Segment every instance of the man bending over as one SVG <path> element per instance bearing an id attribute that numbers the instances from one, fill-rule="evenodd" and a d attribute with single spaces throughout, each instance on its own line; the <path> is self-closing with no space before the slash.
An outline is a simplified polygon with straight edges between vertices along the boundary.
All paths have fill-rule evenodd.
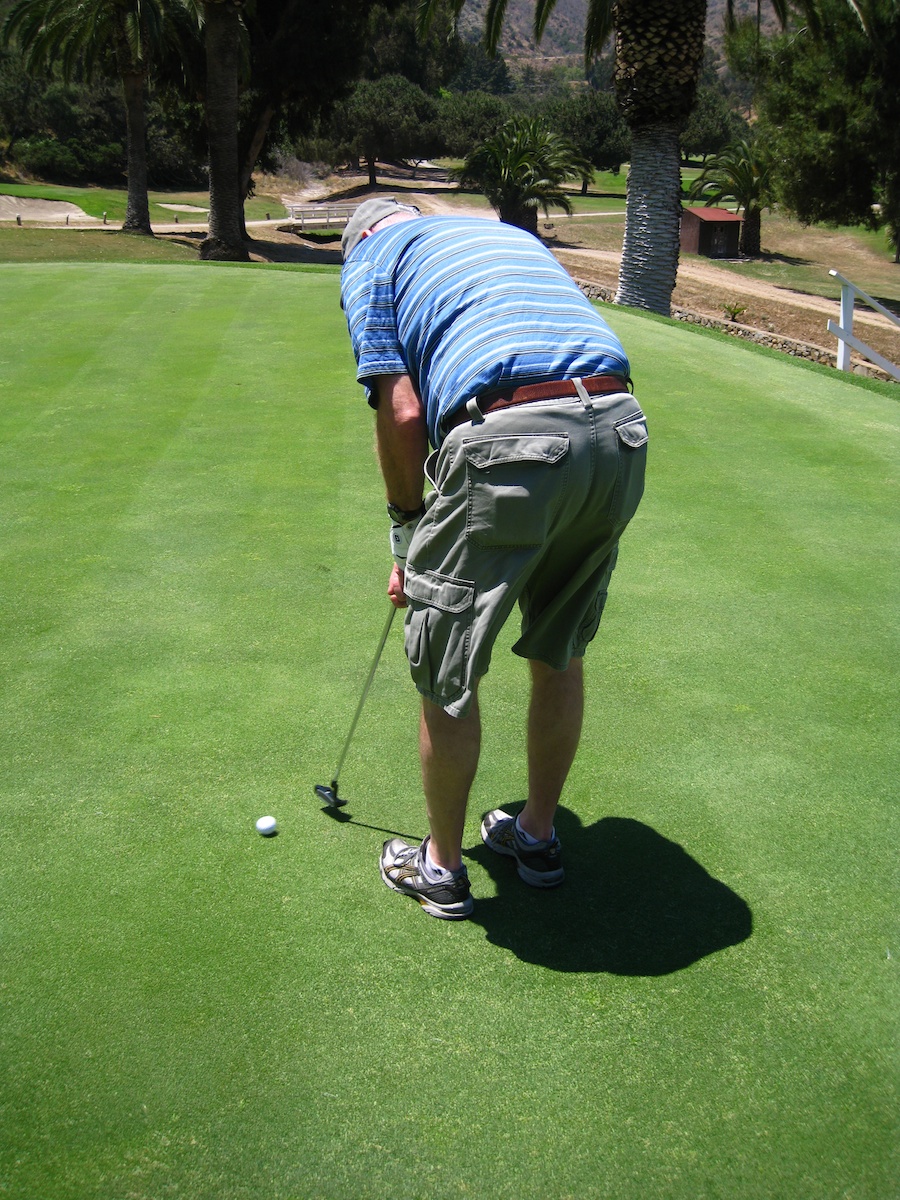
<path id="1" fill-rule="evenodd" d="M 629 362 L 617 338 L 560 265 L 533 235 L 483 218 L 427 217 L 393 199 L 379 198 L 360 204 L 342 238 L 341 298 L 362 383 L 375 413 L 377 444 L 387 495 L 394 562 L 387 592 L 395 606 L 406 607 L 405 646 L 413 681 L 421 694 L 420 757 L 430 834 L 417 846 L 396 838 L 384 843 L 381 876 L 392 890 L 414 897 L 430 915 L 453 920 L 469 916 L 473 903 L 461 851 L 467 803 L 481 752 L 478 682 L 488 670 L 495 639 L 517 601 L 521 611 L 521 636 L 512 649 L 530 662 L 531 688 L 527 728 L 528 798 L 517 817 L 497 808 L 483 819 L 481 837 L 494 852 L 513 858 L 522 881 L 534 887 L 557 887 L 565 875 L 553 818 L 580 739 L 584 704 L 582 658 L 599 625 L 621 535 L 636 510 L 643 490 L 647 435 L 645 417 L 629 390 Z M 433 488 L 423 502 L 426 477 Z"/>

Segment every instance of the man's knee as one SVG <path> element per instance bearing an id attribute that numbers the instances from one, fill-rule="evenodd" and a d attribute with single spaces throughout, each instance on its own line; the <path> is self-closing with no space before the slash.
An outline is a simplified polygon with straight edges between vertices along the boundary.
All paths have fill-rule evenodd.
<path id="1" fill-rule="evenodd" d="M 552 683 L 556 681 L 574 681 L 580 679 L 583 674 L 583 658 L 579 656 L 573 656 L 566 667 L 561 669 L 551 666 L 542 660 L 534 659 L 528 659 L 533 681 L 537 684 L 543 682 Z"/>

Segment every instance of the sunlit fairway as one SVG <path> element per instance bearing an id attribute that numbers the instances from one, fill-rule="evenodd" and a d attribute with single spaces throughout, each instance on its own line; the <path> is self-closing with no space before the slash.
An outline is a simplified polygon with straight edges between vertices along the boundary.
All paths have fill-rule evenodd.
<path id="1" fill-rule="evenodd" d="M 434 1197 L 888 1200 L 898 1180 L 897 681 L 898 673 L 898 392 L 618 309 L 606 313 L 627 346 L 653 438 L 646 500 L 624 543 L 601 635 L 588 658 L 588 724 L 559 822 L 569 878 L 558 892 L 536 895 L 479 845 L 482 812 L 522 798 L 521 735 L 525 674 L 506 633 L 484 685 L 485 750 L 464 845 L 477 906 L 469 923 L 438 923 L 381 884 L 376 859 L 385 836 L 425 832 L 416 758 L 416 709 L 396 622 L 341 777 L 348 822 L 322 813 L 312 787 L 329 781 L 386 615 L 387 529 L 368 410 L 355 378 L 333 270 L 116 264 L 0 264 L 0 906 L 0 1195 L 26 1200 L 269 1200 Z M 269 812 L 279 819 L 279 836 L 261 839 L 253 821 Z"/>

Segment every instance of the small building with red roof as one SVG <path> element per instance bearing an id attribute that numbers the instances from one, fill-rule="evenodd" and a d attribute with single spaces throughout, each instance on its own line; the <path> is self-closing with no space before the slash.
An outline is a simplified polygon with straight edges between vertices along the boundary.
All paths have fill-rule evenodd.
<path id="1" fill-rule="evenodd" d="M 726 209 L 717 207 L 690 207 L 682 209 L 680 240 L 680 251 L 715 258 L 729 258 L 738 257 L 742 219 L 739 215 Z"/>

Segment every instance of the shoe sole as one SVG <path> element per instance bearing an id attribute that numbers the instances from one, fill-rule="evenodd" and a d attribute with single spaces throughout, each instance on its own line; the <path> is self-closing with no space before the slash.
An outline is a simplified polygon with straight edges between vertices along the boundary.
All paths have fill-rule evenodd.
<path id="1" fill-rule="evenodd" d="M 459 920 L 466 919 L 471 913 L 473 909 L 473 902 L 471 897 L 466 901 L 460 903 L 453 909 L 436 905 L 427 897 L 400 887 L 389 878 L 383 865 L 380 865 L 380 871 L 383 881 L 390 889 L 399 894 L 416 900 L 426 913 L 440 919 L 451 920 Z"/>
<path id="2" fill-rule="evenodd" d="M 481 834 L 484 844 L 495 853 L 512 858 L 516 861 L 518 876 L 528 885 L 535 888 L 549 889 L 560 886 L 564 880 L 564 869 L 560 868 L 552 873 L 543 873 L 536 871 L 524 864 L 514 850 L 491 840 L 486 822 L 482 822 L 481 829 Z"/>

